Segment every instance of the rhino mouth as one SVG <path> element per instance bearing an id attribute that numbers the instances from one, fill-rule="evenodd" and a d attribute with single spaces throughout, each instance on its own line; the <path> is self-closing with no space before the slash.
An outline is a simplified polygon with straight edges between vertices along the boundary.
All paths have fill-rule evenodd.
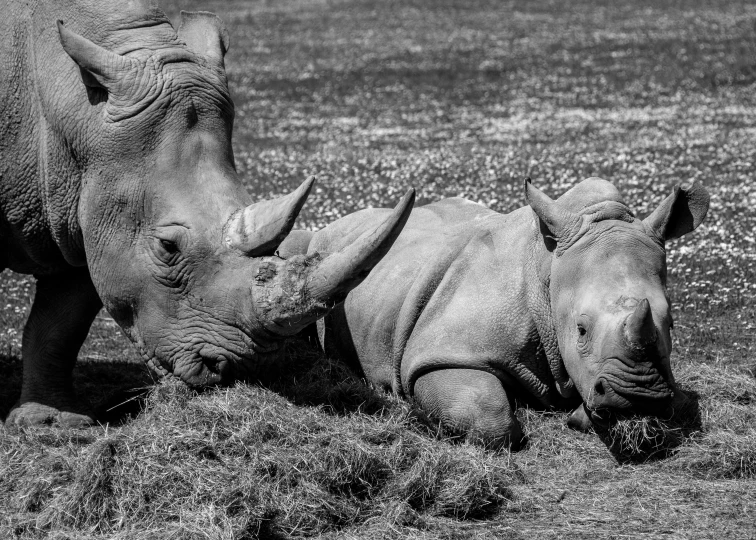
<path id="1" fill-rule="evenodd" d="M 159 347 L 155 350 L 150 350 L 141 343 L 137 343 L 137 348 L 150 369 L 161 378 L 177 378 L 192 387 L 226 386 L 237 380 L 255 380 L 272 365 L 279 361 L 283 350 L 281 338 L 255 339 L 248 333 L 232 325 L 232 329 L 224 335 L 206 335 L 204 341 L 195 341 L 183 346 Z"/>
<path id="2" fill-rule="evenodd" d="M 607 430 L 618 421 L 618 415 L 610 409 L 586 409 L 589 418 L 594 426 L 602 430 Z"/>
<path id="3" fill-rule="evenodd" d="M 236 370 L 235 365 L 243 363 L 242 357 L 216 345 L 206 344 L 199 350 L 198 356 L 202 364 L 204 373 L 204 380 L 212 379 L 211 384 L 219 384 L 224 385 L 229 383 L 234 378 Z M 204 381 L 200 384 L 203 386 L 207 384 Z M 185 382 L 192 384 L 190 381 Z"/>
<path id="4" fill-rule="evenodd" d="M 195 388 L 220 385 L 225 386 L 238 379 L 251 378 L 256 365 L 260 360 L 259 355 L 252 351 L 237 352 L 224 347 L 209 343 L 205 343 L 193 350 L 186 350 L 177 354 L 171 355 L 169 363 L 159 355 L 142 354 L 149 368 L 162 378 L 168 379 L 176 378 Z"/>
<path id="5" fill-rule="evenodd" d="M 235 381 L 247 381 L 259 378 L 269 364 L 274 363 L 278 360 L 281 354 L 281 346 L 268 347 L 263 351 L 256 351 L 252 350 L 241 352 L 232 351 L 220 346 L 205 343 L 197 354 L 204 370 L 196 377 L 182 379 L 192 386 L 228 385 Z"/>
<path id="6" fill-rule="evenodd" d="M 599 373 L 586 401 L 589 410 L 627 410 L 643 414 L 653 414 L 665 409 L 674 396 L 674 390 L 671 384 L 655 365 L 648 363 L 631 363 L 617 358 L 606 360 L 604 369 Z"/>
<path id="7" fill-rule="evenodd" d="M 656 394 L 651 398 L 644 395 L 644 399 L 640 400 L 619 396 L 622 406 L 593 406 L 585 405 L 586 412 L 591 421 L 597 428 L 605 430 L 609 428 L 620 420 L 641 416 L 656 417 L 663 418 L 669 416 L 675 393 L 670 388 L 668 392 Z"/>

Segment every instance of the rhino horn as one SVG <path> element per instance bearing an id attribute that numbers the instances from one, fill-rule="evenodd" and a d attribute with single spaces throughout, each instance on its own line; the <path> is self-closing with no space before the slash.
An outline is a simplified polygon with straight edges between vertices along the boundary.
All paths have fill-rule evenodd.
<path id="1" fill-rule="evenodd" d="M 78 65 L 83 71 L 84 84 L 91 87 L 101 87 L 107 89 L 111 89 L 129 73 L 135 68 L 135 61 L 124 56 L 109 51 L 67 28 L 62 21 L 58 20 L 57 25 L 61 43 L 65 51 Z"/>
<path id="2" fill-rule="evenodd" d="M 351 290 L 364 280 L 372 269 L 383 257 L 391 247 L 406 223 L 412 210 L 415 198 L 415 190 L 410 188 L 388 218 L 371 232 L 364 234 L 353 243 L 341 250 L 329 255 L 317 266 L 309 277 L 308 290 L 311 299 L 317 302 L 334 305 L 342 301 Z"/>
<path id="3" fill-rule="evenodd" d="M 309 255 L 296 254 L 290 258 L 274 262 L 268 261 L 259 270 L 255 279 L 258 285 L 255 289 L 255 311 L 273 335 L 286 336 L 295 334 L 329 312 L 334 306 L 343 301 L 352 289 L 358 285 L 387 252 L 400 233 L 411 212 L 415 195 L 414 190 L 409 190 L 388 218 L 373 230 L 362 235 L 353 243 L 335 253 L 313 253 Z"/>
<path id="4" fill-rule="evenodd" d="M 245 208 L 234 215 L 226 227 L 226 246 L 254 257 L 272 254 L 289 233 L 314 184 L 315 178 L 311 176 L 294 191 L 287 195 L 276 199 L 260 201 Z"/>
<path id="5" fill-rule="evenodd" d="M 642 348 L 655 342 L 657 338 L 657 334 L 648 300 L 644 298 L 637 305 L 634 311 L 628 315 L 624 322 L 623 329 L 624 337 L 627 344 L 634 348 Z"/>
<path id="6" fill-rule="evenodd" d="M 533 185 L 530 178 L 526 178 L 525 183 L 525 190 L 526 200 L 543 224 L 556 241 L 563 241 L 572 236 L 580 224 L 581 219 L 580 216 L 562 207 L 540 190 Z"/>

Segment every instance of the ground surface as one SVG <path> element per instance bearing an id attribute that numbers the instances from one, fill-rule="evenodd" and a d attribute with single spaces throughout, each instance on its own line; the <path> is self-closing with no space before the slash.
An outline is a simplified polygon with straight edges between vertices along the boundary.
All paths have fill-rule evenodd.
<path id="1" fill-rule="evenodd" d="M 528 176 L 553 196 L 589 175 L 614 180 L 641 215 L 654 207 L 676 182 L 702 181 L 713 195 L 707 224 L 669 248 L 670 293 L 674 303 L 675 372 L 682 384 L 698 396 L 702 429 L 660 461 L 620 465 L 596 435 L 567 431 L 564 414 L 520 410 L 530 444 L 518 454 L 497 454 L 439 439 L 407 406 L 372 392 L 304 343 L 293 344 L 290 376 L 265 388 L 245 385 L 195 395 L 178 386 L 161 385 L 147 398 L 143 412 L 121 424 L 75 432 L 55 430 L 0 434 L 0 536 L 4 538 L 286 538 L 292 536 L 450 538 L 756 538 L 756 181 L 756 5 L 738 1 L 550 2 L 280 0 L 260 2 L 172 2 L 164 6 L 175 21 L 180 8 L 216 10 L 227 23 L 233 42 L 226 62 L 237 112 L 235 147 L 239 170 L 252 191 L 264 197 L 289 190 L 310 174 L 318 174 L 319 185 L 302 216 L 302 226 L 316 226 L 367 205 L 391 206 L 410 185 L 418 188 L 420 202 L 461 194 L 503 212 L 522 205 L 522 178 Z M 105 410 L 116 391 L 153 384 L 115 324 L 104 313 L 96 322 L 76 369 L 78 389 Z M 35 285 L 28 279 L 7 273 L 0 276 L 0 415 L 5 415 L 19 393 L 21 332 Z"/>

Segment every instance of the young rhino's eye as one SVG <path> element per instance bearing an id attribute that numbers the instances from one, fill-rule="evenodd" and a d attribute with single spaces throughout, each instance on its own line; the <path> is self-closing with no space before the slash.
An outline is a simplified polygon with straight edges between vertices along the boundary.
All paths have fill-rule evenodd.
<path id="1" fill-rule="evenodd" d="M 581 355 L 585 355 L 590 353 L 591 343 L 588 334 L 589 334 L 588 329 L 589 328 L 584 322 L 586 321 L 582 321 L 576 324 L 578 335 L 575 345 L 578 351 Z"/>

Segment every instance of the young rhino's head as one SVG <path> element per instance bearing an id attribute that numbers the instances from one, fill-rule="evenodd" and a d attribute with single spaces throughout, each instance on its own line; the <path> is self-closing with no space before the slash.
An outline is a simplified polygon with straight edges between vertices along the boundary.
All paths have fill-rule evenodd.
<path id="1" fill-rule="evenodd" d="M 699 183 L 686 190 L 677 186 L 649 217 L 641 221 L 625 206 L 613 185 L 601 179 L 593 178 L 582 182 L 555 202 L 527 181 L 526 186 L 527 199 L 537 218 L 546 247 L 552 252 L 549 289 L 559 348 L 566 370 L 574 383 L 594 421 L 604 422 L 612 411 L 660 414 L 668 408 L 674 395 L 675 385 L 670 366 L 672 316 L 666 286 L 665 242 L 693 231 L 704 219 L 709 206 L 709 194 Z"/>

